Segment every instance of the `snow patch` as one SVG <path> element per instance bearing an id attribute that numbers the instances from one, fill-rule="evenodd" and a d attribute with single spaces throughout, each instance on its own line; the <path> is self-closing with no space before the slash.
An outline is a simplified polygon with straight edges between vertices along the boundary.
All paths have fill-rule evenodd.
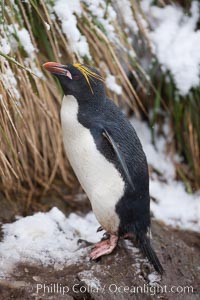
<path id="1" fill-rule="evenodd" d="M 118 95 L 121 95 L 122 93 L 122 87 L 118 84 L 117 84 L 115 76 L 111 75 L 112 74 L 107 74 L 107 76 L 105 80 L 106 85 L 108 88 L 108 89 L 112 91 Z"/>
<path id="2" fill-rule="evenodd" d="M 157 272 L 153 272 L 148 275 L 149 285 L 152 286 L 157 286 L 161 280 L 161 274 L 160 276 Z"/>
<path id="3" fill-rule="evenodd" d="M 24 28 L 23 28 L 19 30 L 18 28 L 17 33 L 17 35 L 24 49 L 28 55 L 29 57 L 34 58 L 35 56 L 35 49 L 31 41 L 31 39 L 28 31 Z"/>
<path id="4" fill-rule="evenodd" d="M 11 48 L 6 38 L 1 38 L 0 41 L 0 51 L 7 55 L 10 53 L 11 49 Z"/>
<path id="5" fill-rule="evenodd" d="M 101 24 L 106 32 L 108 39 L 114 42 L 118 42 L 118 39 L 116 35 L 114 25 L 113 27 L 112 23 L 116 18 L 117 16 L 115 11 L 109 1 L 99 0 L 83 0 L 83 2 L 87 5 L 88 9 L 91 13 L 94 19 L 95 18 L 97 19 L 94 21 L 98 21 L 99 24 Z"/>
<path id="6" fill-rule="evenodd" d="M 0 60 L 2 68 L 1 79 L 2 82 L 4 87 L 10 94 L 14 99 L 19 100 L 20 96 L 20 94 L 17 88 L 17 81 L 13 72 L 8 62 L 5 58 L 1 57 Z"/>
<path id="7" fill-rule="evenodd" d="M 138 32 L 138 26 L 133 16 L 131 3 L 130 0 L 116 0 L 115 3 L 116 6 L 122 17 L 124 22 L 133 32 L 137 34 Z"/>
<path id="8" fill-rule="evenodd" d="M 9 34 L 9 38 L 8 42 L 10 42 L 11 46 L 14 51 L 18 49 L 19 43 L 19 42 L 26 52 L 26 53 L 30 58 L 34 59 L 36 50 L 33 45 L 30 37 L 29 33 L 26 28 L 19 28 L 19 25 L 17 24 L 11 24 L 13 25 L 8 25 L 7 27 Z M 19 41 L 15 38 L 16 35 L 19 40 Z"/>
<path id="9" fill-rule="evenodd" d="M 173 5 L 168 5 L 162 8 L 154 6 L 150 6 L 150 2 L 146 0 L 143 0 L 141 5 L 149 20 L 150 25 L 152 29 L 149 34 L 150 39 L 153 45 L 153 50 L 159 61 L 162 67 L 162 71 L 165 72 L 170 71 L 180 95 L 187 95 L 191 88 L 195 88 L 199 86 L 200 82 L 200 30 L 196 30 L 197 25 L 199 18 L 199 4 L 197 1 L 193 1 L 190 9 L 191 16 L 186 15 L 181 7 Z"/>
<path id="10" fill-rule="evenodd" d="M 170 225 L 184 229 L 189 229 L 195 231 L 200 231 L 200 195 L 196 194 L 190 194 L 185 191 L 185 187 L 183 183 L 175 180 L 169 183 L 163 183 L 157 180 L 150 180 L 150 193 L 159 203 L 151 202 L 151 208 L 154 214 L 155 218 L 161 220 Z"/>
<path id="11" fill-rule="evenodd" d="M 102 233 L 97 233 L 96 230 L 99 225 L 92 211 L 83 217 L 82 217 L 74 213 L 70 214 L 67 219 L 62 212 L 55 207 L 46 213 L 37 213 L 32 216 L 28 216 L 20 219 L 10 224 L 4 224 L 2 228 L 4 236 L 3 240 L 0 244 L 0 277 L 4 277 L 11 272 L 13 267 L 18 263 L 28 262 L 40 264 L 44 266 L 50 265 L 57 269 L 62 269 L 65 265 L 75 263 L 83 258 L 89 250 L 81 248 L 78 243 L 78 239 L 85 239 L 91 242 L 96 242 L 100 240 L 102 236 Z"/>
<path id="12" fill-rule="evenodd" d="M 87 56 L 91 59 L 91 56 L 89 52 L 89 48 L 88 44 L 86 40 L 86 37 L 81 34 L 77 26 L 77 20 L 76 15 L 80 16 L 82 12 L 81 3 L 80 5 L 80 0 L 69 1 L 67 2 L 64 0 L 56 0 L 53 9 L 58 17 L 60 19 L 63 33 L 65 34 L 68 40 L 71 51 L 77 53 L 81 56 Z"/>

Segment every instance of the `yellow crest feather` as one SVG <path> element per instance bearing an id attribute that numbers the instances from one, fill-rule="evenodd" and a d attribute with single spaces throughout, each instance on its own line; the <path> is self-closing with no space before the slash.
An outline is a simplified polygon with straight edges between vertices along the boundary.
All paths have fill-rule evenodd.
<path id="1" fill-rule="evenodd" d="M 75 67 L 82 73 L 86 80 L 89 86 L 92 93 L 94 94 L 90 81 L 90 79 L 94 78 L 103 82 L 104 80 L 101 76 L 92 71 L 87 67 L 79 63 L 73 64 L 74 68 Z"/>

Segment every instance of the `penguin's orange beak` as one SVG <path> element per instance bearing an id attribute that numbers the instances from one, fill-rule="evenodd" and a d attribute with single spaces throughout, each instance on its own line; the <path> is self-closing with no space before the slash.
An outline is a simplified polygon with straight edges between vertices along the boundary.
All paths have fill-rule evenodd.
<path id="1" fill-rule="evenodd" d="M 54 62 L 46 62 L 48 63 L 44 63 L 43 66 L 45 69 L 55 75 L 62 75 L 66 76 L 71 79 L 72 79 L 72 76 L 68 69 L 67 71 L 67 67 L 68 66 L 64 65 Z"/>

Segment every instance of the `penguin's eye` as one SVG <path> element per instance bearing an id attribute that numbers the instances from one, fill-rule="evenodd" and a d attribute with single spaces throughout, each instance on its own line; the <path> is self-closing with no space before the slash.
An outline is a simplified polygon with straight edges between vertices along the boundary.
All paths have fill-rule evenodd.
<path id="1" fill-rule="evenodd" d="M 79 75 L 75 75 L 74 77 L 73 75 L 73 80 L 79 80 L 80 78 L 80 76 Z"/>

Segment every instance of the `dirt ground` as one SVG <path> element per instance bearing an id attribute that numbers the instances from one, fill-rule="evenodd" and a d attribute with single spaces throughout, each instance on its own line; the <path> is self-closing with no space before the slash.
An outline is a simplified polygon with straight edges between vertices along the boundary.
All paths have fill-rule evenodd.
<path id="1" fill-rule="evenodd" d="M 104 299 L 108 300 L 117 299 L 193 299 L 200 299 L 200 234 L 195 232 L 176 230 L 158 222 L 152 221 L 153 245 L 165 270 L 163 277 L 153 283 L 149 276 L 153 272 L 153 268 L 143 259 L 141 254 L 134 254 L 124 241 L 121 241 L 118 247 L 113 254 L 106 256 L 95 262 L 89 260 L 87 255 L 84 260 L 77 264 L 73 264 L 60 270 L 56 270 L 52 267 L 46 267 L 20 264 L 16 268 L 8 278 L 0 279 L 0 300 L 7 300 L 14 299 L 21 300 L 72 299 Z M 13 218 L 12 214 L 5 213 L 6 207 L 5 205 L 0 214 L 2 221 L 7 222 Z M 88 247 L 88 254 L 91 246 L 84 242 L 80 247 Z M 138 269 L 138 262 L 140 265 Z"/>

